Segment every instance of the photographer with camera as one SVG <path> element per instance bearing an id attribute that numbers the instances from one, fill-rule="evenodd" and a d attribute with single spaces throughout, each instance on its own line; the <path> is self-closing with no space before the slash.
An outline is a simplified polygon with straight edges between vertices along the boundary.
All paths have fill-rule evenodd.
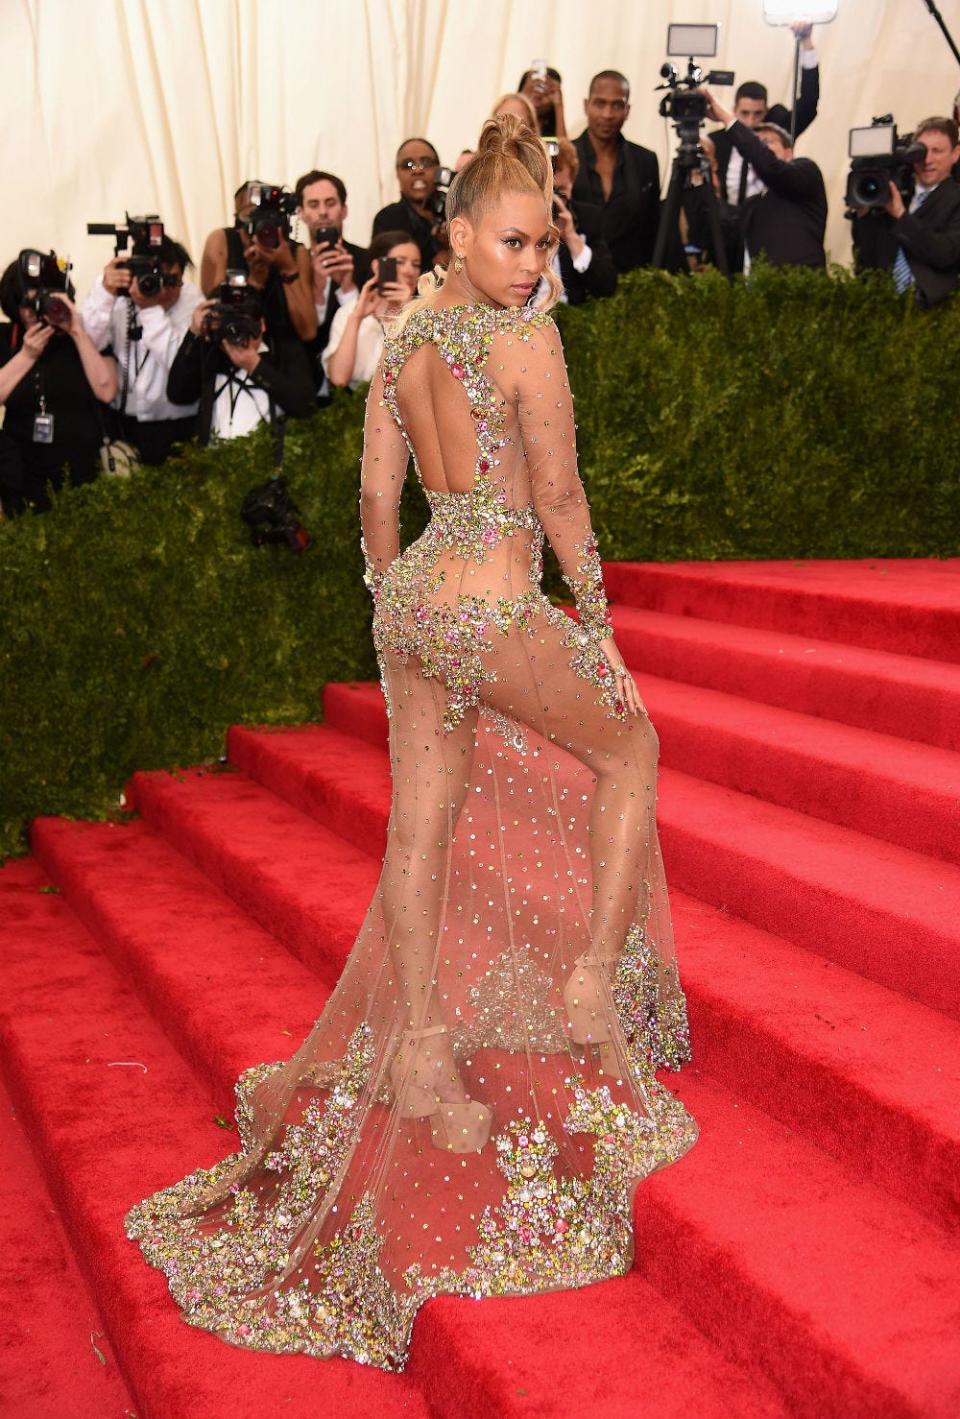
<path id="1" fill-rule="evenodd" d="M 270 332 L 265 321 L 262 293 L 248 284 L 245 271 L 230 271 L 213 299 L 204 299 L 194 311 L 189 328 L 174 359 L 168 379 L 167 395 L 175 404 L 199 401 L 198 440 L 205 445 L 213 438 L 224 439 L 240 436 L 268 419 L 272 424 L 281 416 L 306 417 L 313 411 L 315 390 L 310 365 L 303 345 L 292 333 Z"/>
<path id="2" fill-rule="evenodd" d="M 83 325 L 97 349 L 115 354 L 119 364 L 119 389 L 114 404 L 120 436 L 135 447 L 142 462 L 154 466 L 165 462 L 174 444 L 191 439 L 196 427 L 197 403 L 178 406 L 168 400 L 166 390 L 169 371 L 202 294 L 196 285 L 183 279 L 192 262 L 184 246 L 164 234 L 148 267 L 138 267 L 122 253 L 115 255 L 106 265 L 80 309 Z"/>
<path id="3" fill-rule="evenodd" d="M 624 139 L 621 131 L 630 111 L 628 79 L 619 71 L 605 70 L 592 77 L 584 107 L 588 127 L 573 141 L 580 167 L 571 193 L 578 204 L 591 204 L 602 212 L 603 236 L 619 274 L 650 263 L 656 239 L 660 210 L 660 187 L 659 162 L 654 152 Z"/>
<path id="4" fill-rule="evenodd" d="M 37 512 L 49 509 L 48 483 L 59 489 L 68 481 L 74 485 L 93 481 L 99 474 L 104 405 L 114 399 L 117 388 L 117 362 L 95 349 L 73 303 L 74 291 L 65 265 L 54 254 L 27 249 L 0 276 L 0 306 L 10 324 L 0 325 L 0 405 L 4 405 L 3 452 L 0 461 L 0 498 L 8 516 L 24 511 L 31 504 Z"/>
<path id="5" fill-rule="evenodd" d="M 811 159 L 795 157 L 789 132 L 778 125 L 765 122 L 750 128 L 728 110 L 706 89 L 700 89 L 708 103 L 708 115 L 722 124 L 733 145 L 756 172 L 763 185 L 763 190 L 745 201 L 741 220 L 747 256 L 751 262 L 761 254 L 773 265 L 802 265 L 823 269 L 826 264 L 824 243 L 827 215 L 827 198 L 821 170 Z"/>
<path id="6" fill-rule="evenodd" d="M 368 250 L 346 240 L 342 231 L 348 214 L 346 186 L 338 176 L 314 169 L 300 178 L 296 184 L 297 216 L 310 232 L 309 249 L 318 332 L 308 349 L 317 369 L 318 401 L 324 402 L 328 394 L 327 382 L 320 361 L 329 341 L 334 319 L 339 308 L 353 304 L 358 299 L 360 287 L 371 275 Z"/>
<path id="7" fill-rule="evenodd" d="M 432 270 L 438 264 L 446 265 L 449 245 L 444 217 L 445 187 L 449 182 L 448 170 L 441 168 L 439 157 L 432 144 L 422 138 L 411 138 L 401 143 L 396 156 L 396 168 L 401 195 L 400 200 L 381 209 L 375 216 L 372 228 L 372 237 L 388 232 L 403 231 L 411 235 L 419 248 L 422 271 Z M 447 183 L 440 181 L 447 176 Z"/>
<path id="8" fill-rule="evenodd" d="M 322 357 L 323 368 L 332 386 L 354 388 L 373 379 L 383 351 L 385 323 L 400 313 L 403 306 L 414 297 L 421 272 L 419 248 L 407 232 L 381 232 L 371 243 L 370 256 L 375 273 L 364 283 L 357 301 L 338 310 L 334 319 L 329 341 Z"/>
<path id="9" fill-rule="evenodd" d="M 902 186 L 885 172 L 886 187 L 879 192 L 876 207 L 854 206 L 853 235 L 856 268 L 889 270 L 899 293 L 911 291 L 917 304 L 929 308 L 946 299 L 960 284 L 960 184 L 952 180 L 952 170 L 960 159 L 960 142 L 957 123 L 951 117 L 931 117 L 919 123 L 913 137 L 912 167 L 913 191 L 909 190 L 909 174 L 901 174 Z M 859 195 L 848 187 L 848 200 Z"/>
<path id="10" fill-rule="evenodd" d="M 270 334 L 294 333 L 302 341 L 311 342 L 318 334 L 310 258 L 304 246 L 290 238 L 290 221 L 296 198 L 281 187 L 252 180 L 241 185 L 234 195 L 236 217 L 233 227 L 216 229 L 206 238 L 201 265 L 201 289 L 207 299 L 223 284 L 228 270 L 246 270 L 249 288 L 261 292 L 263 315 Z"/>
<path id="11" fill-rule="evenodd" d="M 617 271 L 602 234 L 603 213 L 591 204 L 575 202 L 572 193 L 579 167 L 576 149 L 567 138 L 549 139 L 544 140 L 552 158 L 554 171 L 553 219 L 560 239 L 550 258 L 551 267 L 563 283 L 562 302 L 577 305 L 592 297 L 606 297 L 614 294 L 617 283 Z M 540 292 L 539 286 L 532 297 L 534 305 Z"/>
<path id="12" fill-rule="evenodd" d="M 516 90 L 533 104 L 536 117 L 536 132 L 542 137 L 567 138 L 567 131 L 564 112 L 561 75 L 555 68 L 547 66 L 544 60 L 536 60 L 524 74 Z"/>

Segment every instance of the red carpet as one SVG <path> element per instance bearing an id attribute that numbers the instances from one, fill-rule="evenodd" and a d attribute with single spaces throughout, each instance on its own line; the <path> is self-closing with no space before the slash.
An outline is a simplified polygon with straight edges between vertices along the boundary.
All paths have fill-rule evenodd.
<path id="1" fill-rule="evenodd" d="M 32 1155 L 4 1103 L 3 1271 L 13 1296 L 0 1359 L 0 1412 L 22 1419 L 244 1419 L 390 1416 L 657 1419 L 957 1419 L 960 1396 L 960 562 L 610 566 L 618 636 L 662 739 L 660 819 L 697 1064 L 668 1080 L 696 1114 L 703 1134 L 690 1155 L 637 1190 L 637 1268 L 620 1282 L 525 1301 L 431 1301 L 419 1315 L 407 1375 L 234 1350 L 180 1322 L 163 1280 L 122 1236 L 121 1215 L 135 1199 L 231 1149 L 232 1082 L 247 1064 L 288 1054 L 323 1006 L 376 882 L 389 798 L 383 705 L 375 686 L 328 686 L 323 727 L 230 733 L 231 773 L 138 774 L 130 790 L 142 817 L 125 828 L 42 819 L 33 830 L 34 857 L 0 871 L 0 1028 L 8 1087 Z"/>

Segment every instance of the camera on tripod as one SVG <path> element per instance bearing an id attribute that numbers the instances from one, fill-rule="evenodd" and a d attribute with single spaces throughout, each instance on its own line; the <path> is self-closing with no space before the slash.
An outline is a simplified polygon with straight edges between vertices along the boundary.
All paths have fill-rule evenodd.
<path id="1" fill-rule="evenodd" d="M 290 218 L 298 206 L 296 195 L 280 185 L 269 184 L 257 180 L 246 183 L 243 192 L 243 205 L 249 205 L 251 209 L 246 216 L 237 219 L 237 226 L 246 231 L 264 248 L 274 250 L 279 247 L 281 240 L 290 236 L 291 226 Z"/>
<path id="2" fill-rule="evenodd" d="M 242 270 L 227 270 L 224 282 L 217 289 L 214 303 L 203 317 L 203 334 L 208 342 L 215 343 L 223 340 L 232 345 L 242 346 L 252 339 L 259 339 L 261 332 L 261 304 L 259 294 L 248 286 L 246 272 Z"/>
<path id="3" fill-rule="evenodd" d="M 156 296 L 164 285 L 177 285 L 178 277 L 162 272 L 161 253 L 164 242 L 164 224 L 156 214 L 133 217 L 127 212 L 123 223 L 87 223 L 87 233 L 91 235 L 109 235 L 115 238 L 114 256 L 119 257 L 130 251 L 130 255 L 118 263 L 118 269 L 128 270 L 136 280 L 141 294 L 148 298 Z"/>
<path id="4" fill-rule="evenodd" d="M 56 327 L 64 325 L 69 318 L 69 310 L 59 295 L 73 296 L 73 291 L 69 278 L 70 264 L 57 257 L 54 251 L 45 253 L 32 249 L 24 249 L 18 255 L 18 268 L 21 291 L 24 297 L 22 304 L 34 311 L 39 320 Z M 27 291 L 33 291 L 33 295 L 27 298 Z"/>
<path id="5" fill-rule="evenodd" d="M 849 154 L 851 161 L 845 197 L 848 208 L 882 209 L 890 198 L 889 183 L 894 182 L 906 203 L 912 195 L 914 166 L 925 158 L 926 148 L 922 142 L 914 142 L 910 134 L 900 139 L 892 114 L 873 119 L 870 127 L 851 129 L 849 133 Z"/>
<path id="6" fill-rule="evenodd" d="M 714 57 L 717 51 L 719 25 L 713 24 L 693 25 L 672 23 L 668 26 L 667 49 L 668 57 L 688 55 L 687 72 L 682 77 L 676 65 L 668 61 L 661 66 L 660 73 L 664 82 L 656 87 L 655 91 L 666 90 L 660 102 L 659 114 L 674 124 L 680 141 L 677 158 L 683 168 L 692 170 L 700 167 L 703 155 L 699 133 L 707 118 L 707 99 L 697 91 L 701 85 L 730 86 L 734 81 L 734 74 L 729 71 L 712 70 L 705 76 L 693 56 Z"/>

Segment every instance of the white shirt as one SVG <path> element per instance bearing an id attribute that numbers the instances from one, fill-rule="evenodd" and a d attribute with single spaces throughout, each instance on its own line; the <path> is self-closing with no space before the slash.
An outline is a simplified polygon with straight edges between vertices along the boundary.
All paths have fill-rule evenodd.
<path id="1" fill-rule="evenodd" d="M 266 390 L 250 382 L 251 376 L 247 371 L 231 366 L 231 372 L 218 372 L 216 377 L 215 394 L 212 410 L 211 436 L 222 439 L 237 437 L 247 433 L 269 418 L 270 408 L 270 397 Z M 266 343 L 262 340 L 257 348 L 261 355 L 269 350 Z"/>
<path id="2" fill-rule="evenodd" d="M 744 157 L 735 146 L 731 151 L 727 167 L 726 180 L 727 201 L 736 206 L 739 201 L 740 186 Z M 748 166 L 746 185 L 744 200 L 760 194 L 766 190 L 766 186 L 759 178 L 753 168 Z M 806 69 L 815 68 L 818 64 L 818 58 L 814 50 L 802 50 L 801 55 L 801 67 Z"/>
<path id="3" fill-rule="evenodd" d="M 332 284 L 332 278 L 327 276 L 322 302 L 315 302 L 318 327 L 322 327 L 326 317 Z M 359 298 L 359 287 L 355 286 L 354 290 L 344 293 L 338 285 L 336 289 L 336 299 L 340 308 L 348 308 Z M 330 393 L 329 381 L 325 373 L 318 395 L 322 397 Z"/>
<path id="4" fill-rule="evenodd" d="M 369 313 L 361 320 L 357 334 L 357 341 L 353 372 L 348 385 L 353 390 L 360 384 L 372 380 L 382 355 L 384 342 L 383 326 L 375 315 Z M 321 356 L 321 362 L 326 375 L 329 370 L 329 360 L 339 347 L 350 315 L 350 306 L 342 305 L 334 317 L 328 343 Z"/>
<path id="5" fill-rule="evenodd" d="M 131 304 L 127 298 L 114 296 L 106 290 L 101 274 L 81 307 L 81 319 L 88 335 L 99 351 L 111 345 L 119 365 L 119 384 L 113 407 L 119 408 L 122 397 L 125 365 L 128 370 L 125 412 L 145 422 L 189 417 L 197 412 L 198 404 L 174 405 L 166 398 L 166 385 L 170 367 L 188 329 L 195 309 L 204 296 L 193 282 L 184 282 L 178 299 L 168 311 L 157 306 L 135 309 L 142 334 L 139 340 L 128 341 L 128 321 Z"/>

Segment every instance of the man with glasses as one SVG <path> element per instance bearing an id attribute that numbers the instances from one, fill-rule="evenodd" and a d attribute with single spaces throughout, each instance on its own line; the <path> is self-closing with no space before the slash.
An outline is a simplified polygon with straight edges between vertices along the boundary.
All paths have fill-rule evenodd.
<path id="1" fill-rule="evenodd" d="M 122 256 L 108 262 L 81 308 L 81 321 L 96 349 L 112 351 L 119 363 L 119 384 L 113 407 L 116 412 L 116 432 L 136 448 L 143 463 L 157 466 L 169 456 L 173 444 L 193 437 L 199 404 L 173 405 L 166 394 L 168 373 L 202 295 L 196 284 L 184 280 L 185 270 L 193 265 L 184 246 L 165 235 L 159 253 L 162 281 L 158 293 L 145 296 L 129 270 L 122 269 Z"/>
<path id="2" fill-rule="evenodd" d="M 445 265 L 448 244 L 445 222 L 435 214 L 432 205 L 436 192 L 436 176 L 440 165 L 438 155 L 432 144 L 422 138 L 411 138 L 401 144 L 396 157 L 396 168 L 401 195 L 400 200 L 385 207 L 378 212 L 373 223 L 372 236 L 387 231 L 408 231 L 420 249 L 422 271 L 431 271 L 441 257 Z"/>

